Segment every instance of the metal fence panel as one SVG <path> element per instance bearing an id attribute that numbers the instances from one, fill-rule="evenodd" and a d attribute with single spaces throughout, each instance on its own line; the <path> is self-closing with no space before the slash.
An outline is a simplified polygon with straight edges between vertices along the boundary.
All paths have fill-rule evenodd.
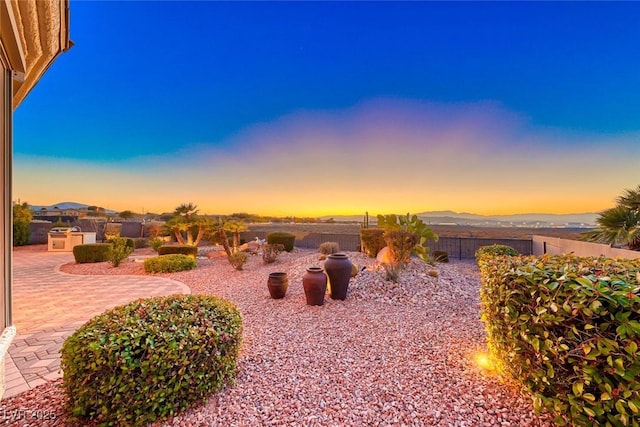
<path id="1" fill-rule="evenodd" d="M 481 238 L 459 237 L 441 237 L 438 242 L 428 241 L 427 245 L 432 253 L 435 250 L 446 251 L 451 258 L 466 259 L 474 259 L 476 250 L 483 246 L 495 244 L 499 244 L 511 246 L 521 254 L 526 255 L 532 255 L 532 240 L 528 239 L 501 239 Z M 346 251 L 357 251 L 360 247 L 360 234 L 320 233 L 291 233 L 296 235 L 295 246 L 302 248 L 318 248 L 321 243 L 328 242 L 337 242 L 341 250 Z M 257 238 L 266 239 L 267 232 L 242 232 L 242 237 L 248 241 Z"/>

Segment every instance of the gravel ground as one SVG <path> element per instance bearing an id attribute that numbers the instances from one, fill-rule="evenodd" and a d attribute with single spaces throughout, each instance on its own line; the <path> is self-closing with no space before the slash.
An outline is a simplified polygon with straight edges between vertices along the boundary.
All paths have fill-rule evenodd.
<path id="1" fill-rule="evenodd" d="M 548 416 L 535 416 L 530 398 L 520 392 L 518 387 L 477 366 L 474 356 L 486 350 L 485 335 L 479 316 L 479 273 L 473 261 L 459 261 L 437 265 L 439 278 L 430 277 L 426 271 L 433 267 L 413 259 L 397 284 L 384 281 L 382 272 L 373 260 L 359 253 L 348 253 L 350 259 L 365 270 L 351 281 L 346 301 L 334 301 L 327 296 L 324 306 L 306 306 L 301 278 L 307 266 L 323 266 L 316 252 L 296 250 L 282 255 L 275 264 L 264 265 L 260 256 L 251 256 L 243 271 L 235 271 L 224 258 L 200 259 L 197 270 L 166 275 L 189 285 L 194 294 L 210 293 L 232 300 L 240 308 L 244 321 L 244 340 L 236 377 L 236 384 L 213 396 L 208 401 L 156 426 L 549 426 L 553 425 Z M 60 380 L 39 387 L 3 402 L 5 413 L 21 408 L 45 410 L 56 414 L 56 419 L 29 425 L 58 426 L 69 425 L 63 414 L 64 399 Z M 81 274 L 144 274 L 141 262 L 128 261 L 116 269 L 105 263 L 62 266 L 62 271 Z M 285 300 L 270 299 L 266 284 L 268 273 L 276 271 L 288 272 L 289 287 Z"/>

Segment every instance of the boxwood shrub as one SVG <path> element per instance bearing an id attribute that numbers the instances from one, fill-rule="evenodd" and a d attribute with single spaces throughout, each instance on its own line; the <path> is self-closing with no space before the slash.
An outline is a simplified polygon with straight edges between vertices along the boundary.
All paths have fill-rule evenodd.
<path id="1" fill-rule="evenodd" d="M 361 247 L 362 251 L 371 257 L 376 257 L 380 250 L 386 246 L 386 243 L 384 239 L 384 230 L 380 228 L 362 228 L 360 231 Z"/>
<path id="2" fill-rule="evenodd" d="M 73 249 L 73 253 L 76 263 L 86 263 L 105 262 L 110 260 L 113 246 L 109 243 L 93 243 L 91 244 L 86 244 L 76 245 Z"/>
<path id="3" fill-rule="evenodd" d="M 558 425 L 595 426 L 640 425 L 640 356 L 640 259 L 630 260 L 565 256 L 519 257 L 496 256 L 485 257 L 480 265 L 482 282 L 480 293 L 482 316 L 487 333 L 490 352 L 500 371 L 523 383 L 532 392 L 535 409 L 545 408 L 556 416 L 555 421 Z"/>
<path id="4" fill-rule="evenodd" d="M 175 295 L 138 300 L 112 309 L 88 321 L 64 342 L 61 351 L 61 365 L 63 372 L 63 386 L 67 399 L 67 411 L 82 424 L 90 422 L 105 426 L 145 425 L 158 419 L 165 419 L 183 410 L 193 403 L 205 400 L 208 396 L 233 382 L 242 338 L 242 317 L 234 304 L 217 297 L 205 295 Z"/>
<path id="5" fill-rule="evenodd" d="M 165 245 L 158 248 L 158 255 L 176 254 L 180 254 L 187 255 L 195 259 L 197 255 L 197 247 L 188 245 Z"/>
<path id="6" fill-rule="evenodd" d="M 155 257 L 145 259 L 143 264 L 145 272 L 150 273 L 166 273 L 184 271 L 194 269 L 197 267 L 197 263 L 195 259 L 187 255 L 179 254 L 170 254 L 168 255 L 162 255 Z"/>
<path id="7" fill-rule="evenodd" d="M 287 252 L 291 252 L 294 248 L 295 239 L 295 235 L 289 233 L 283 232 L 274 232 L 267 235 L 267 243 L 272 244 L 282 244 Z"/>

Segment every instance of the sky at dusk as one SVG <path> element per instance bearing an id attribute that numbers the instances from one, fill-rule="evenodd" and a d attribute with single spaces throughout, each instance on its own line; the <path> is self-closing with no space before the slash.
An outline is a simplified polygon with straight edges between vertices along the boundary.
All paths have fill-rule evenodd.
<path id="1" fill-rule="evenodd" d="M 598 212 L 611 207 L 622 190 L 640 185 L 640 3 L 416 2 L 136 2 L 71 0 L 71 38 L 76 45 L 60 56 L 14 114 L 14 198 L 40 205 L 71 201 L 136 212 L 166 212 L 187 201 L 198 205 L 201 213 L 220 214 L 243 212 L 270 215 L 316 216 L 337 214 L 396 213 L 447 210 L 485 214 Z"/>

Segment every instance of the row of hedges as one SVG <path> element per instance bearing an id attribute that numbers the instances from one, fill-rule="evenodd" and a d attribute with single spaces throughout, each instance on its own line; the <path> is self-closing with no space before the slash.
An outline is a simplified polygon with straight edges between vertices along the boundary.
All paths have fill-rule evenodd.
<path id="1" fill-rule="evenodd" d="M 568 424 L 585 426 L 602 425 L 640 425 L 640 364 L 638 349 L 640 342 L 640 261 L 602 258 L 581 258 L 572 256 L 512 257 L 512 251 L 498 247 L 487 251 L 479 250 L 478 259 L 482 282 L 480 297 L 490 352 L 500 371 L 521 382 L 531 391 L 536 409 L 545 408 L 556 416 L 555 422 L 561 425 Z"/>

